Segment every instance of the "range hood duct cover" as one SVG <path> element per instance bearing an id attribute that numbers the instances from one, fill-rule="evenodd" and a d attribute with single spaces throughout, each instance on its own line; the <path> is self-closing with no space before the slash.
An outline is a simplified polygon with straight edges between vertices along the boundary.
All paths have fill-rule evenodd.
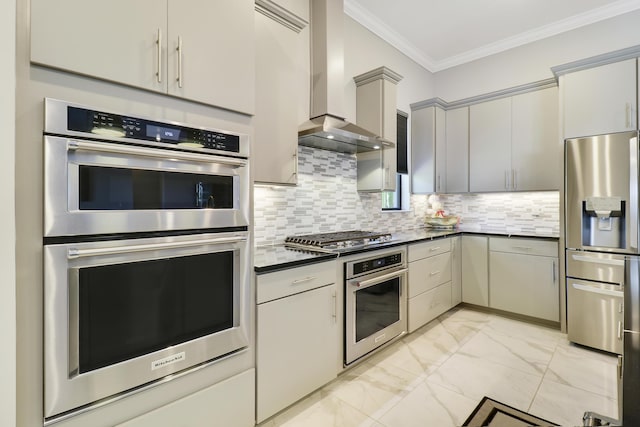
<path id="1" fill-rule="evenodd" d="M 355 153 L 375 150 L 385 146 L 394 146 L 392 142 L 384 141 L 374 133 L 344 119 L 344 43 L 343 39 L 344 15 L 343 0 L 312 0 L 311 5 L 310 29 L 311 33 L 311 119 L 299 126 L 298 141 L 300 145 L 347 153 Z"/>

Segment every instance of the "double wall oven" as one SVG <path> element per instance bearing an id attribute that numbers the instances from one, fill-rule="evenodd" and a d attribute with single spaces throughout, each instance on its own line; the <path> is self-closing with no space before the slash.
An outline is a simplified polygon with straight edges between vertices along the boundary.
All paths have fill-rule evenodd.
<path id="1" fill-rule="evenodd" d="M 247 135 L 122 115 L 47 98 L 45 102 L 44 288 L 45 334 L 45 419 L 54 419 L 127 393 L 179 372 L 187 372 L 248 348 L 250 340 L 250 308 L 249 167 Z"/>

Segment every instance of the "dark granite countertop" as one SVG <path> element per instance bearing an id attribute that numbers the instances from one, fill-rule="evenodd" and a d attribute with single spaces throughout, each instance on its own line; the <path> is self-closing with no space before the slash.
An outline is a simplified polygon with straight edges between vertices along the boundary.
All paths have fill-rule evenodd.
<path id="1" fill-rule="evenodd" d="M 423 241 L 434 240 L 451 236 L 465 234 L 482 234 L 515 237 L 558 239 L 558 234 L 548 230 L 528 231 L 500 228 L 475 227 L 461 226 L 460 228 L 449 230 L 444 230 L 425 228 L 401 231 L 392 234 L 392 241 L 364 248 L 346 249 L 339 253 L 328 253 L 314 252 L 286 247 L 282 244 L 256 247 L 254 251 L 254 269 L 257 274 L 261 274 L 308 264 L 334 259 L 342 255 L 348 255 L 376 250 Z"/>

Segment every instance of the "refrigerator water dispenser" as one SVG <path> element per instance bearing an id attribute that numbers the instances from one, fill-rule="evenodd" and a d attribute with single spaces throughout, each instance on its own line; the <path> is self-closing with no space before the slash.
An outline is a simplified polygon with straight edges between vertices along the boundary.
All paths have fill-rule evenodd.
<path id="1" fill-rule="evenodd" d="M 626 234 L 625 225 L 625 202 L 619 197 L 589 197 L 583 201 L 582 218 L 583 246 L 615 248 L 624 248 L 626 245 L 625 238 Z"/>

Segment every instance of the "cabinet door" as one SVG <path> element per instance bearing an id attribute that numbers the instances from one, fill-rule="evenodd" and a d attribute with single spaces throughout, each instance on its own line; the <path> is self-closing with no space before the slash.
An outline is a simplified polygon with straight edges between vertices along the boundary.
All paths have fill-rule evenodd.
<path id="1" fill-rule="evenodd" d="M 259 12 L 255 12 L 256 69 L 260 71 L 256 73 L 256 114 L 253 119 L 255 129 L 252 150 L 252 161 L 255 181 L 267 183 L 296 184 L 297 180 L 298 124 L 298 98 L 303 89 L 304 67 L 299 63 L 305 56 L 304 46 L 308 44 L 308 30 L 298 33 Z M 306 55 L 308 59 L 308 46 Z"/>
<path id="2" fill-rule="evenodd" d="M 257 305 L 257 421 L 260 422 L 337 377 L 338 333 L 336 299 L 336 289 L 335 284 L 265 303 Z"/>
<path id="3" fill-rule="evenodd" d="M 512 189 L 525 191 L 542 190 L 559 190 L 562 180 L 562 166 L 563 150 L 558 131 L 558 89 L 554 87 L 518 95 L 512 98 L 512 142 L 511 147 L 513 176 Z"/>
<path id="4" fill-rule="evenodd" d="M 443 109 L 435 107 L 435 112 L 435 191 L 439 193 L 443 193 L 448 191 L 447 172 L 447 161 L 448 155 L 447 151 L 446 130 L 446 113 Z"/>
<path id="5" fill-rule="evenodd" d="M 510 150 L 511 144 L 511 98 L 503 98 L 470 106 L 470 192 L 497 191 L 511 190 L 511 154 Z"/>
<path id="6" fill-rule="evenodd" d="M 469 107 L 460 108 L 446 111 L 446 193 L 461 193 L 469 191 Z"/>
<path id="7" fill-rule="evenodd" d="M 567 74 L 562 76 L 561 88 L 563 94 L 564 138 L 570 138 L 618 132 L 637 129 L 637 121 L 636 98 L 637 92 L 636 59 L 627 60 Z"/>
<path id="8" fill-rule="evenodd" d="M 435 107 L 429 107 L 411 111 L 411 192 L 415 194 L 422 194 L 433 193 L 435 189 L 435 130 L 436 122 Z"/>
<path id="9" fill-rule="evenodd" d="M 105 3 L 82 0 L 31 0 L 31 62 L 154 91 L 167 92 L 166 58 L 167 38 L 167 0 L 138 0 L 134 2 L 123 0 L 115 0 Z M 157 43 L 159 36 L 161 44 Z"/>
<path id="10" fill-rule="evenodd" d="M 490 307 L 511 312 L 557 322 L 559 321 L 559 292 L 558 259 L 553 257 L 535 256 L 511 253 L 495 252 L 491 251 L 490 256 L 490 267 L 491 277 L 489 286 L 491 295 L 491 302 Z"/>
<path id="11" fill-rule="evenodd" d="M 483 306 L 489 306 L 488 267 L 488 238 L 484 236 L 462 236 L 462 242 L 461 255 L 463 268 L 462 273 L 462 302 Z"/>
<path id="12" fill-rule="evenodd" d="M 255 61 L 254 56 L 254 0 L 169 0 L 169 34 L 167 45 L 168 50 L 169 94 L 220 107 L 249 114 L 254 114 Z"/>
<path id="13" fill-rule="evenodd" d="M 461 237 L 458 236 L 451 239 L 451 285 L 452 289 L 451 290 L 452 294 L 451 301 L 452 306 L 455 306 L 462 302 L 462 260 L 461 241 Z"/>

